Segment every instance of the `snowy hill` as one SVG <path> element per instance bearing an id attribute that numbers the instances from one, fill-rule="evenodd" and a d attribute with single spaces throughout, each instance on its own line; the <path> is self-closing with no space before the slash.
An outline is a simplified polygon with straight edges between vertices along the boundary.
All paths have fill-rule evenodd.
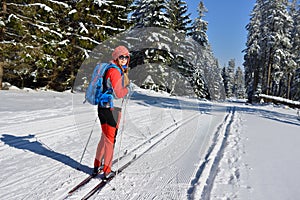
<path id="1" fill-rule="evenodd" d="M 113 169 L 117 169 L 136 156 L 136 160 L 100 191 L 91 197 L 91 199 L 279 199 L 295 199 L 299 196 L 300 160 L 298 159 L 300 138 L 299 131 L 300 122 L 297 118 L 296 110 L 284 107 L 247 105 L 242 102 L 218 103 L 199 101 L 195 99 L 172 97 L 165 94 L 151 92 L 139 89 L 134 92 L 127 104 L 116 143 Z M 68 191 L 85 178 L 91 172 L 97 144 L 100 137 L 100 127 L 96 115 L 95 108 L 87 104 L 82 104 L 83 96 L 78 94 L 37 91 L 0 91 L 1 102 L 0 109 L 0 148 L 1 154 L 0 199 L 80 199 L 100 181 L 95 178 L 71 196 L 67 196 Z M 91 137 L 81 163 L 79 163 L 90 133 Z"/>

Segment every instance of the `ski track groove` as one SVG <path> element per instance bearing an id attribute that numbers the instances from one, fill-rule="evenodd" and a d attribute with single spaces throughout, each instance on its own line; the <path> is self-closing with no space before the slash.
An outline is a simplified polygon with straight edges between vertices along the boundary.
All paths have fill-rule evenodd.
<path id="1" fill-rule="evenodd" d="M 194 177 L 195 178 L 191 178 L 191 183 L 190 187 L 187 192 L 187 196 L 189 200 L 196 199 L 210 200 L 210 193 L 213 186 L 213 183 L 217 173 L 219 164 L 225 149 L 227 139 L 234 116 L 235 112 L 235 107 L 227 107 L 227 113 L 224 119 L 220 124 L 217 129 L 213 137 L 211 145 L 208 150 L 204 160 L 198 168 L 198 169 Z"/>

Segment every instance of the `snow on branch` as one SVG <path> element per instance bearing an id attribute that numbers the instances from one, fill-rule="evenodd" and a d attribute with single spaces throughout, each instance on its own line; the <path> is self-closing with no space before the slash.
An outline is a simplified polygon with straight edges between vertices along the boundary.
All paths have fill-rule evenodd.
<path id="1" fill-rule="evenodd" d="M 48 6 L 44 4 L 40 3 L 26 4 L 21 4 L 11 3 L 7 3 L 7 5 L 11 5 L 20 7 L 24 7 L 37 6 L 41 7 L 43 9 L 48 12 L 53 12 L 52 8 L 51 8 Z"/>
<path id="2" fill-rule="evenodd" d="M 88 16 L 95 18 L 99 21 L 103 23 L 104 23 L 103 19 L 102 21 L 99 15 L 94 15 L 88 14 Z"/>
<path id="3" fill-rule="evenodd" d="M 79 39 L 82 40 L 87 40 L 92 42 L 98 45 L 101 44 L 99 42 L 88 37 L 80 36 L 79 35 Z"/>
<path id="4" fill-rule="evenodd" d="M 36 3 L 32 4 L 29 4 L 30 7 L 31 5 L 34 6 L 39 6 L 45 10 L 45 11 L 49 12 L 53 12 L 52 8 L 51 8 L 48 6 L 44 4 L 40 3 Z"/>
<path id="5" fill-rule="evenodd" d="M 13 18 L 23 21 L 22 19 L 13 14 L 10 14 L 7 21 L 10 22 L 11 20 L 11 18 Z"/>
<path id="6" fill-rule="evenodd" d="M 125 31 L 125 29 L 123 28 L 117 28 L 109 26 L 99 25 L 94 25 L 97 27 L 108 29 L 114 30 L 117 31 Z"/>
<path id="7" fill-rule="evenodd" d="M 89 58 L 89 54 L 91 51 L 76 45 L 74 46 L 84 52 L 85 56 L 85 58 Z"/>
<path id="8" fill-rule="evenodd" d="M 77 11 L 78 10 L 74 9 L 72 10 L 67 14 L 70 15 L 76 13 Z"/>
<path id="9" fill-rule="evenodd" d="M 112 7 L 123 9 L 126 9 L 126 7 L 124 6 L 113 4 Z"/>
<path id="10" fill-rule="evenodd" d="M 50 29 L 48 27 L 36 24 L 31 23 L 31 25 L 35 26 L 39 29 L 43 31 L 50 31 Z"/>
<path id="11" fill-rule="evenodd" d="M 87 35 L 89 32 L 87 28 L 86 28 L 82 22 L 79 23 L 79 24 L 81 28 L 80 33 L 85 32 Z"/>
<path id="12" fill-rule="evenodd" d="M 103 5 L 108 5 L 109 3 L 113 3 L 113 1 L 103 0 L 94 0 L 94 2 L 92 2 L 100 7 Z"/>
<path id="13" fill-rule="evenodd" d="M 11 44 L 15 46 L 18 44 L 14 41 L 7 41 L 3 40 L 5 41 L 1 41 L 0 44 Z"/>
<path id="14" fill-rule="evenodd" d="M 50 30 L 50 32 L 55 34 L 61 38 L 63 38 L 63 35 L 60 33 L 56 31 L 52 30 Z"/>
<path id="15" fill-rule="evenodd" d="M 61 5 L 65 7 L 65 8 L 69 8 L 70 6 L 68 4 L 61 2 L 53 0 L 48 0 L 52 3 L 53 3 Z"/>

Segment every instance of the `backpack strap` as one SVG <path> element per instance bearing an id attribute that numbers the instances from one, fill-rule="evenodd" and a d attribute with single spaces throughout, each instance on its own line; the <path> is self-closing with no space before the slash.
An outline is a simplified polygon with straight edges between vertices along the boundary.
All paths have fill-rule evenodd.
<path id="1" fill-rule="evenodd" d="M 106 65 L 109 65 L 104 67 L 103 66 L 103 70 L 105 70 L 103 74 L 103 92 L 105 92 L 110 88 L 107 88 L 107 84 L 106 73 L 107 73 L 109 69 L 113 68 L 118 69 L 118 70 L 120 73 L 122 78 L 122 82 L 124 82 L 123 79 L 124 79 L 123 77 L 123 73 L 121 69 L 116 65 L 112 63 L 110 63 Z"/>
<path id="2" fill-rule="evenodd" d="M 112 108 L 114 107 L 113 102 L 114 97 L 113 94 L 113 88 L 108 88 L 107 83 L 106 74 L 109 69 L 114 68 L 118 69 L 119 73 L 120 72 L 123 82 L 123 73 L 121 69 L 116 65 L 112 63 L 111 63 L 102 68 L 105 71 L 102 71 L 103 75 L 102 77 L 103 79 L 102 83 L 103 89 L 103 91 L 100 99 L 99 106 L 104 107 L 105 107 L 105 104 L 109 103 L 110 108 Z"/>

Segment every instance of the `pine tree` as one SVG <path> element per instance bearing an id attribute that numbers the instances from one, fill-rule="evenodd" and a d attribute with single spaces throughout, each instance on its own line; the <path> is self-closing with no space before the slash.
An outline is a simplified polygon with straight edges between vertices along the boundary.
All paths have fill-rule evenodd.
<path id="1" fill-rule="evenodd" d="M 169 25 L 168 27 L 171 28 L 176 31 L 182 32 L 185 34 L 187 34 L 191 29 L 191 27 L 189 27 L 190 22 L 191 24 L 190 14 L 187 14 L 188 8 L 186 2 L 179 0 L 170 0 L 166 3 L 168 3 L 167 9 L 166 11 L 167 15 L 170 20 Z"/>
<path id="2" fill-rule="evenodd" d="M 166 12 L 167 8 L 165 0 L 138 0 L 134 6 L 134 10 L 131 17 L 131 22 L 133 25 L 132 31 L 139 29 L 140 37 L 144 39 L 140 42 L 143 42 L 144 46 L 137 51 L 133 53 L 131 61 L 131 67 L 133 68 L 140 64 L 144 65 L 146 73 L 142 76 L 144 80 L 138 80 L 145 88 L 151 88 L 157 90 L 169 91 L 173 91 L 173 87 L 175 83 L 169 83 L 168 79 L 170 75 L 170 73 L 168 69 L 171 64 L 171 61 L 176 57 L 173 53 L 168 51 L 168 47 L 170 44 L 170 38 L 174 36 L 175 32 L 171 32 L 167 30 L 170 20 Z M 143 38 L 143 36 L 149 35 L 150 33 L 150 37 Z M 147 30 L 153 29 L 153 33 Z M 175 69 L 176 69 L 176 66 L 171 66 Z M 177 41 L 172 41 L 175 43 Z M 174 73 L 172 73 L 175 77 Z"/>
<path id="3" fill-rule="evenodd" d="M 83 61 L 96 46 L 108 38 L 125 30 L 129 27 L 127 20 L 127 15 L 130 11 L 129 7 L 132 1 L 112 1 L 88 0 L 76 1 L 70 0 L 62 2 L 41 0 L 39 2 L 26 0 L 28 1 L 16 1 L 13 3 L 7 3 L 3 2 L 2 7 L 6 4 L 7 12 L 4 12 L 0 19 L 1 41 L 6 41 L 0 43 L 3 59 L 8 61 L 9 65 L 4 71 L 4 79 L 18 86 L 37 87 L 46 87 L 61 91 L 71 87 L 77 71 Z"/>
<path id="4" fill-rule="evenodd" d="M 225 100 L 226 96 L 225 93 L 225 89 L 223 84 L 222 71 L 219 67 L 218 64 L 217 60 L 213 55 L 211 51 L 210 54 L 209 58 L 210 57 L 208 65 L 210 70 L 208 74 L 207 75 L 206 80 L 208 83 L 208 90 L 210 94 L 209 95 L 212 100 Z"/>
<path id="5" fill-rule="evenodd" d="M 258 93 L 288 97 L 290 80 L 292 68 L 291 59 L 292 58 L 291 49 L 292 45 L 291 40 L 292 19 L 287 10 L 287 1 L 283 0 L 276 0 L 272 1 L 262 0 L 257 0 L 257 2 L 252 13 L 251 22 L 247 25 L 247 29 L 249 32 L 247 40 L 247 47 L 245 57 L 245 73 L 248 97 L 250 101 L 254 99 L 253 96 Z"/>
<path id="6" fill-rule="evenodd" d="M 292 49 L 293 55 L 293 60 L 295 64 L 294 76 L 293 77 L 291 87 L 291 98 L 294 100 L 300 100 L 300 7 L 298 3 L 297 5 L 297 0 L 293 0 L 291 6 L 290 12 L 294 22 L 294 24 L 292 32 L 292 41 L 293 45 Z"/>
<path id="7" fill-rule="evenodd" d="M 246 46 L 248 47 L 244 50 L 245 54 L 244 58 L 245 78 L 246 91 L 248 98 L 249 102 L 255 101 L 255 98 L 257 94 L 261 93 L 261 90 L 263 69 L 261 69 L 260 64 L 262 59 L 260 55 L 262 50 L 259 43 L 260 33 L 260 23 L 262 19 L 260 5 L 262 4 L 262 0 L 257 0 L 257 1 L 251 14 L 250 22 L 246 27 L 248 33 Z"/>
<path id="8" fill-rule="evenodd" d="M 135 7 L 135 11 L 132 13 L 131 20 L 134 25 L 135 28 L 152 27 L 168 28 L 169 22 L 170 24 L 170 19 L 167 17 L 166 10 L 167 9 L 165 0 L 138 0 L 136 3 Z"/>
<path id="9" fill-rule="evenodd" d="M 228 63 L 227 73 L 228 77 L 228 81 L 227 85 L 228 89 L 227 93 L 227 97 L 230 98 L 234 96 L 234 84 L 235 80 L 234 82 L 235 74 L 235 60 L 233 59 L 231 59 Z"/>
<path id="10" fill-rule="evenodd" d="M 4 19 L 7 12 L 6 1 L 7 0 L 5 0 L 0 3 L 1 10 L 0 21 L 0 41 L 4 41 L 4 37 L 6 30 Z M 0 90 L 2 90 L 3 77 L 4 71 L 4 66 L 6 62 L 5 62 L 4 58 L 6 57 L 4 51 L 4 45 L 0 44 L 0 50 L 1 54 L 0 63 Z"/>
<path id="11" fill-rule="evenodd" d="M 234 90 L 233 88 L 234 95 L 235 97 L 240 99 L 245 98 L 244 81 L 244 75 L 242 70 L 241 67 L 238 67 L 235 73 L 234 86 Z"/>
<path id="12" fill-rule="evenodd" d="M 208 11 L 204 5 L 203 1 L 200 1 L 199 5 L 198 6 L 198 16 L 193 23 L 191 33 L 189 33 L 195 41 L 197 41 L 200 45 L 204 46 L 208 45 L 208 38 L 206 33 L 207 31 L 208 23 L 202 19 L 205 15 L 206 11 L 207 13 Z"/>
<path id="13" fill-rule="evenodd" d="M 228 86 L 229 80 L 228 69 L 225 65 L 222 69 L 222 76 L 224 87 L 225 92 L 226 96 L 227 97 L 228 97 L 228 93 L 229 89 Z"/>

